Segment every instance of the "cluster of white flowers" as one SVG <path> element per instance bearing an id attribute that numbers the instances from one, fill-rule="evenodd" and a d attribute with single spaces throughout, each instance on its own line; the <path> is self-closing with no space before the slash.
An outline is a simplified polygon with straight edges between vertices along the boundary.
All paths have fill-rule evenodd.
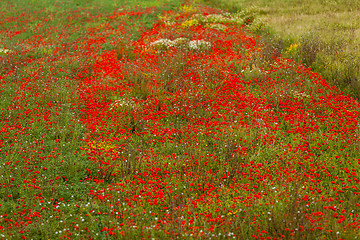
<path id="1" fill-rule="evenodd" d="M 155 49 L 158 50 L 164 50 L 168 49 L 172 47 L 179 48 L 187 48 L 191 50 L 196 50 L 201 51 L 206 50 L 212 47 L 211 43 L 204 40 L 194 40 L 190 41 L 190 40 L 186 38 L 181 37 L 171 41 L 173 40 L 167 39 L 160 39 L 151 43 L 150 47 Z"/>
<path id="2" fill-rule="evenodd" d="M 192 50 L 201 50 L 199 51 L 210 49 L 212 46 L 213 45 L 209 42 L 202 40 L 193 40 L 189 42 L 189 48 Z"/>
<path id="3" fill-rule="evenodd" d="M 151 47 L 158 50 L 164 50 L 173 46 L 173 41 L 169 39 L 161 39 L 157 40 L 151 43 L 150 46 Z"/>

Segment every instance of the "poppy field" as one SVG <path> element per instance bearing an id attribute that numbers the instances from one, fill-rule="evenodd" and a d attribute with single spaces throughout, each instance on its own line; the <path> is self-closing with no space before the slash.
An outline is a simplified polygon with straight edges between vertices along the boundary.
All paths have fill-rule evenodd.
<path id="1" fill-rule="evenodd" d="M 36 8 L 34 2 L 27 9 L 2 5 L 0 13 L 0 109 L 0 239 L 356 239 L 360 235 L 359 142 L 360 138 L 359 102 L 328 83 L 323 77 L 300 63 L 282 56 L 251 31 L 252 15 L 245 11 L 232 14 L 200 4 L 177 2 L 170 4 L 164 0 L 161 5 L 148 5 L 96 7 L 95 3 L 74 5 L 70 9 L 65 1 Z"/>

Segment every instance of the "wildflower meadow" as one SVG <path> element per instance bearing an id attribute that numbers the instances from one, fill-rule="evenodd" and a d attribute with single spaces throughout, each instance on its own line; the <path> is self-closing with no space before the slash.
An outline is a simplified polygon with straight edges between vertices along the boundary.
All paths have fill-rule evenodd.
<path id="1" fill-rule="evenodd" d="M 189 1 L 148 1 L 118 4 L 114 1 L 29 1 L 27 6 L 15 0 L 0 2 L 0 239 L 357 239 L 360 235 L 360 205 L 359 102 L 329 83 L 319 74 L 302 64 L 271 50 L 268 44 L 250 29 L 254 18 L 246 12 L 231 13 Z M 293 45 L 286 51 L 295 51 L 297 46 Z"/>

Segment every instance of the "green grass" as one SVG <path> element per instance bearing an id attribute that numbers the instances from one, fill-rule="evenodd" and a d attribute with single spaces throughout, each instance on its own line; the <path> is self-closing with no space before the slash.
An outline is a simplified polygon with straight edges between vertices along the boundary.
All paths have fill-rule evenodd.
<path id="1" fill-rule="evenodd" d="M 360 7 L 360 1 L 346 0 L 341 1 L 331 0 L 305 0 L 301 1 L 285 0 L 274 0 L 270 1 L 264 0 L 203 0 L 205 3 L 213 5 L 231 12 L 237 12 L 241 11 L 250 12 L 256 16 L 255 24 L 261 24 L 253 28 L 266 35 L 267 41 L 271 43 L 280 43 L 281 49 L 284 56 L 290 57 L 303 62 L 317 72 L 323 75 L 332 85 L 336 85 L 346 94 L 350 94 L 359 99 L 360 95 Z M 295 50 L 293 46 L 298 46 Z"/>

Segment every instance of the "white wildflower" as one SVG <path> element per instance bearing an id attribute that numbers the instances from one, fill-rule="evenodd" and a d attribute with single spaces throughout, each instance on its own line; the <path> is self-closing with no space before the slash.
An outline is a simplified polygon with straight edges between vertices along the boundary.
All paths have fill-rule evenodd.
<path id="1" fill-rule="evenodd" d="M 165 50 L 173 46 L 173 41 L 169 39 L 161 39 L 157 40 L 151 43 L 150 46 L 155 49 L 160 50 Z"/>
<path id="2" fill-rule="evenodd" d="M 200 50 L 198 51 L 210 49 L 212 46 L 213 45 L 209 42 L 202 40 L 193 40 L 189 42 L 189 48 L 192 50 Z"/>

